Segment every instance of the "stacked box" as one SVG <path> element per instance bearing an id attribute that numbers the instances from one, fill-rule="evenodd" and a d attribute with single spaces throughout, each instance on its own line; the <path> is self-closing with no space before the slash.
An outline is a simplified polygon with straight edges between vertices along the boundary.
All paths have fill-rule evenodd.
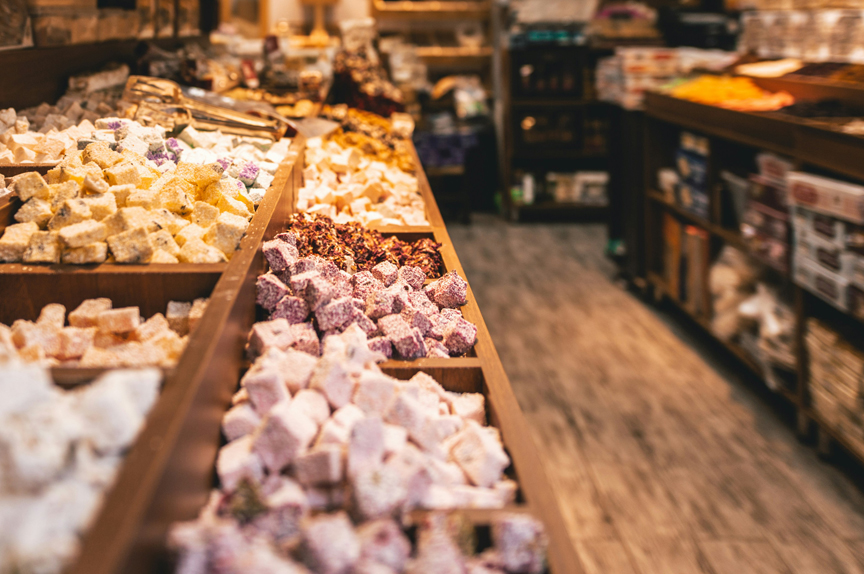
<path id="1" fill-rule="evenodd" d="M 676 152 L 676 165 L 680 179 L 676 187 L 676 202 L 683 208 L 705 219 L 709 219 L 709 198 L 707 180 L 709 145 L 707 138 L 682 131 L 680 145 Z"/>
<path id="2" fill-rule="evenodd" d="M 864 224 L 864 186 L 857 185 L 833 179 L 800 172 L 790 172 L 788 176 L 789 196 L 790 203 L 818 212 L 858 224 Z"/>
<path id="3" fill-rule="evenodd" d="M 631 47 L 627 48 L 617 48 L 615 56 L 599 60 L 596 75 L 595 74 L 598 99 L 615 102 L 627 109 L 641 109 L 646 91 L 658 88 L 667 83 L 678 74 L 679 62 L 679 53 L 676 49 L 644 47 Z"/>
<path id="4" fill-rule="evenodd" d="M 789 161 L 770 153 L 762 153 L 757 156 L 756 161 L 759 167 L 759 173 L 750 176 L 745 207 L 740 227 L 742 235 L 750 247 L 751 252 L 764 263 L 784 273 L 789 272 L 790 252 L 787 176 L 793 165 Z"/>
<path id="5" fill-rule="evenodd" d="M 852 343 L 843 339 L 840 335 L 817 320 L 808 318 L 806 341 L 809 357 L 810 370 L 809 389 L 812 407 L 825 424 L 841 434 L 858 453 L 864 453 L 864 428 L 861 423 L 864 418 L 864 404 L 861 393 L 864 376 L 864 354 Z"/>

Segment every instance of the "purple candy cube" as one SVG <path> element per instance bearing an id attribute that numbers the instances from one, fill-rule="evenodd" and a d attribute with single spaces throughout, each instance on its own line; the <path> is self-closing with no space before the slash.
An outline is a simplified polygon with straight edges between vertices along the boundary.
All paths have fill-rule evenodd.
<path id="1" fill-rule="evenodd" d="M 399 314 L 394 314 L 383 317 L 379 320 L 378 325 L 385 336 L 390 340 L 400 356 L 406 359 L 414 359 L 426 356 L 426 349 L 422 334 L 418 329 L 410 327 L 406 321 Z"/>
<path id="2" fill-rule="evenodd" d="M 294 341 L 290 346 L 296 350 L 301 351 L 317 357 L 320 355 L 320 341 L 312 323 L 307 322 L 291 325 L 290 326 Z"/>
<path id="3" fill-rule="evenodd" d="M 323 331 L 328 331 L 341 328 L 349 323 L 354 317 L 355 310 L 350 297 L 343 297 L 335 299 L 326 304 L 321 306 L 316 310 L 315 314 L 319 329 Z"/>
<path id="4" fill-rule="evenodd" d="M 282 272 L 289 268 L 290 265 L 296 262 L 299 258 L 299 253 L 296 247 L 277 239 L 269 241 L 263 243 L 262 249 L 263 253 L 269 264 L 271 271 L 276 272 Z"/>
<path id="5" fill-rule="evenodd" d="M 353 294 L 354 297 L 365 301 L 370 293 L 383 290 L 384 286 L 370 271 L 366 270 L 367 271 L 360 271 L 352 276 Z"/>
<path id="6" fill-rule="evenodd" d="M 467 304 L 467 282 L 459 276 L 455 270 L 448 273 L 438 280 L 426 287 L 425 291 L 432 301 L 442 308 L 455 308 Z"/>
<path id="7" fill-rule="evenodd" d="M 440 341 L 430 338 L 423 339 L 427 349 L 427 358 L 450 358 L 449 350 Z"/>
<path id="8" fill-rule="evenodd" d="M 475 345 L 477 330 L 476 326 L 462 318 L 459 318 L 447 325 L 444 330 L 443 344 L 449 351 L 453 355 L 461 355 L 468 352 Z"/>
<path id="9" fill-rule="evenodd" d="M 268 311 L 272 312 L 280 300 L 290 293 L 288 288 L 281 280 L 271 273 L 267 273 L 259 276 L 256 282 L 256 303 Z"/>
<path id="10" fill-rule="evenodd" d="M 271 319 L 283 318 L 291 324 L 303 323 L 309 315 L 309 309 L 304 299 L 293 296 L 284 296 L 277 304 L 271 315 Z"/>
<path id="11" fill-rule="evenodd" d="M 315 311 L 322 306 L 330 302 L 336 295 L 336 290 L 332 284 L 319 274 L 309 279 L 303 292 L 307 304 L 311 310 Z"/>
<path id="12" fill-rule="evenodd" d="M 393 349 L 391 341 L 385 337 L 381 336 L 382 337 L 375 337 L 367 340 L 367 344 L 370 350 L 381 353 L 388 359 L 391 359 L 393 354 Z"/>
<path id="13" fill-rule="evenodd" d="M 404 266 L 398 269 L 398 280 L 407 284 L 414 290 L 421 290 L 426 280 L 426 275 L 421 268 L 413 266 Z"/>
<path id="14" fill-rule="evenodd" d="M 396 280 L 398 276 L 398 268 L 391 261 L 384 261 L 372 267 L 371 271 L 374 277 L 383 283 L 387 287 L 393 284 Z"/>
<path id="15" fill-rule="evenodd" d="M 391 291 L 387 290 L 383 290 L 370 293 L 366 300 L 366 306 L 365 313 L 372 319 L 377 319 L 394 313 L 394 302 L 395 294 Z"/>

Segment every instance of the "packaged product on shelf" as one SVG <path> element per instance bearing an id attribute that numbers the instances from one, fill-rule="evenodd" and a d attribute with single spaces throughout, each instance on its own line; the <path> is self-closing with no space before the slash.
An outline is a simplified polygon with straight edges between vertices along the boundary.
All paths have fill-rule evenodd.
<path id="1" fill-rule="evenodd" d="M 861 394 L 864 377 L 864 355 L 861 351 L 860 341 L 848 341 L 828 326 L 814 318 L 810 318 L 807 322 L 806 342 L 810 367 L 809 388 L 812 407 L 823 423 L 841 434 L 859 455 L 864 453 L 864 405 Z"/>
<path id="2" fill-rule="evenodd" d="M 9 0 L 0 4 L 0 50 L 20 47 L 33 46 L 32 34 L 27 0 Z"/>
<path id="3" fill-rule="evenodd" d="M 370 230 L 357 223 L 336 224 L 330 219 L 324 216 L 311 216 L 307 214 L 294 214 L 288 220 L 286 230 L 295 234 L 296 242 L 300 257 L 316 255 L 335 263 L 340 269 L 351 273 L 367 270 L 384 261 L 390 261 L 399 267 L 406 266 L 419 267 L 431 280 L 440 277 L 444 271 L 444 266 L 439 249 L 442 245 L 429 238 L 421 238 L 414 241 L 403 241 L 394 235 L 386 237 L 374 230 Z"/>
<path id="4" fill-rule="evenodd" d="M 829 243 L 841 249 L 858 253 L 864 255 L 864 227 L 850 223 L 829 215 L 825 215 L 804 207 L 794 206 L 793 211 L 793 224 L 797 237 L 814 237 Z"/>
<path id="5" fill-rule="evenodd" d="M 257 563 L 314 572 L 382 570 L 412 572 L 461 571 L 470 560 L 443 531 L 443 516 L 431 515 L 421 525 L 415 554 L 396 519 L 415 509 L 501 508 L 514 501 L 518 486 L 503 473 L 511 462 L 503 447 L 498 430 L 487 425 L 485 400 L 482 394 L 449 392 L 426 373 L 419 372 L 406 382 L 384 374 L 377 366 L 385 357 L 369 348 L 364 331 L 353 325 L 342 333 L 326 338 L 320 359 L 299 351 L 271 349 L 259 357 L 241 380 L 241 390 L 223 420 L 223 431 L 229 442 L 220 450 L 215 464 L 219 485 L 196 521 L 174 525 L 169 539 L 180 552 L 180 573 L 193 565 L 206 572 L 219 560 L 220 568 L 261 570 Z M 493 549 L 482 558 L 513 572 L 541 572 L 546 544 L 542 526 L 534 518 L 503 515 L 493 520 Z M 228 539 L 236 541 L 228 554 L 221 551 Z"/>
<path id="6" fill-rule="evenodd" d="M 681 300 L 690 312 L 698 316 L 706 316 L 710 315 L 710 310 L 706 308 L 707 294 L 705 282 L 710 253 L 709 254 L 710 237 L 707 231 L 694 226 L 686 226 L 684 233 L 681 260 L 681 275 L 682 279 Z"/>
<path id="7" fill-rule="evenodd" d="M 819 264 L 797 251 L 794 260 L 794 279 L 795 283 L 818 296 L 842 311 L 848 311 L 848 300 L 847 293 L 849 286 L 849 280 Z"/>
<path id="8" fill-rule="evenodd" d="M 739 311 L 739 305 L 752 295 L 757 281 L 758 272 L 748 260 L 746 255 L 740 251 L 727 245 L 711 268 L 709 274 L 709 287 L 712 297 L 713 316 L 711 325 L 712 331 L 719 339 L 727 341 L 733 339 L 740 331 L 741 318 Z"/>
<path id="9" fill-rule="evenodd" d="M 680 180 L 675 189 L 675 202 L 682 207 L 703 218 L 708 219 L 709 215 L 709 199 L 707 187 L 707 175 L 709 144 L 707 138 L 683 131 L 680 137 L 680 145 L 676 152 L 675 160 Z"/>
<path id="10" fill-rule="evenodd" d="M 302 212 L 327 216 L 337 223 L 357 221 L 365 225 L 423 226 L 428 224 L 425 215 L 425 206 L 416 177 L 393 164 L 388 165 L 351 144 L 354 140 L 348 136 L 361 134 L 344 134 L 345 137 L 331 137 L 326 141 L 319 138 L 307 139 L 306 160 L 307 167 L 304 171 L 304 185 L 298 192 L 297 209 Z"/>
<path id="11" fill-rule="evenodd" d="M 759 170 L 759 174 L 765 178 L 768 178 L 785 186 L 788 173 L 794 169 L 794 165 L 791 161 L 769 152 L 762 152 L 756 155 L 756 161 Z"/>
<path id="12" fill-rule="evenodd" d="M 864 186 L 857 185 L 829 178 L 801 172 L 790 172 L 788 176 L 789 199 L 792 204 L 800 206 L 858 224 L 864 224 Z"/>
<path id="13" fill-rule="evenodd" d="M 0 554 L 0 570 L 7 572 L 33 572 L 58 573 L 76 559 L 83 537 L 99 512 L 104 493 L 112 486 L 126 452 L 135 440 L 158 396 L 162 375 L 157 369 L 112 371 L 75 390 L 63 390 L 53 385 L 50 372 L 43 367 L 12 362 L 5 364 L 0 383 L 5 399 L 0 414 L 0 447 L 4 454 L 3 476 L 4 487 L 0 491 L 0 536 L 3 550 Z"/>
<path id="14" fill-rule="evenodd" d="M 167 367 L 175 365 L 186 346 L 188 335 L 195 327 L 206 309 L 208 299 L 198 299 L 193 302 L 169 302 L 165 315 L 159 313 L 146 320 L 142 318 L 138 307 L 113 308 L 110 298 L 87 299 L 66 316 L 65 306 L 58 304 L 49 304 L 42 309 L 36 322 L 17 320 L 10 327 L 0 324 L 0 363 L 5 363 L 4 368 L 13 361 L 36 362 L 48 366 L 103 368 L 162 366 Z"/>
<path id="15" fill-rule="evenodd" d="M 377 350 L 389 357 L 394 356 L 409 359 L 424 357 L 446 358 L 466 354 L 476 343 L 476 326 L 464 319 L 458 308 L 467 303 L 467 284 L 454 270 L 426 285 L 426 274 L 419 267 L 407 266 L 399 267 L 387 259 L 367 270 L 350 273 L 340 269 L 334 262 L 317 256 L 300 257 L 297 236 L 290 231 L 264 244 L 263 249 L 271 270 L 257 279 L 257 302 L 269 315 L 269 321 L 256 324 L 250 336 L 248 352 L 254 358 L 273 346 L 280 348 L 298 348 L 317 356 L 319 352 L 319 339 L 326 343 L 327 337 L 340 333 L 353 325 L 359 326 Z"/>

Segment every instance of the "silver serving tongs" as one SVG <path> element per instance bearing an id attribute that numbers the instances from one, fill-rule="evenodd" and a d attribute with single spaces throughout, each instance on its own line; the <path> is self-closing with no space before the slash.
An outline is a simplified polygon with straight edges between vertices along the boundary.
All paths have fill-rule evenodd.
<path id="1" fill-rule="evenodd" d="M 185 96 L 180 86 L 173 81 L 147 76 L 129 76 L 122 99 L 140 105 L 136 115 L 136 119 L 155 121 L 170 129 L 191 124 L 195 129 L 218 130 L 227 133 L 278 140 L 285 134 L 287 126 L 284 122 L 259 117 L 202 101 Z"/>

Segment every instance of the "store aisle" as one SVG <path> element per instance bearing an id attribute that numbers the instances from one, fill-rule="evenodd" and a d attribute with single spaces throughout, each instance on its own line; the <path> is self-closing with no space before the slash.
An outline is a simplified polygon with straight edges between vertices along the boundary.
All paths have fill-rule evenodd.
<path id="1" fill-rule="evenodd" d="M 688 334 L 612 281 L 614 267 L 603 257 L 604 229 L 598 225 L 510 225 L 495 218 L 477 217 L 473 226 L 449 226 L 450 233 L 522 408 L 528 418 L 587 573 L 625 574 L 864 573 L 864 496 L 845 475 L 818 460 L 811 448 L 798 444 L 793 432 L 749 386 L 716 362 L 716 357 L 690 346 Z"/>

